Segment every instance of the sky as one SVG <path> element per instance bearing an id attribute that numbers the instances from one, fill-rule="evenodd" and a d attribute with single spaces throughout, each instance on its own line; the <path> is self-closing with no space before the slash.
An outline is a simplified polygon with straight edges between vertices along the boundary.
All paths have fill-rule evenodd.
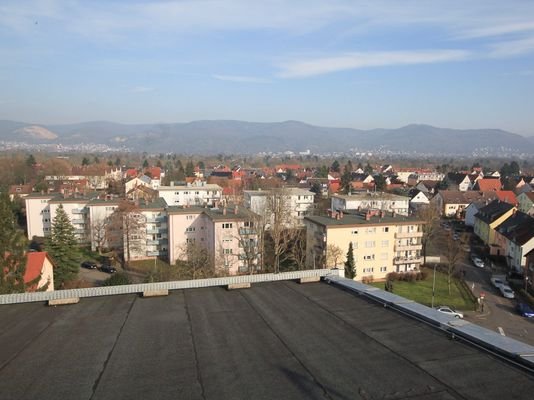
<path id="1" fill-rule="evenodd" d="M 530 0 L 286 0 L 198 0 L 156 1 L 0 0 L 0 118 L 33 123 L 56 124 L 100 120 L 129 123 L 189 122 L 194 120 L 229 119 L 263 122 L 297 120 L 317 125 L 359 128 L 394 128 L 416 123 L 453 128 L 500 128 L 527 136 L 534 136 L 534 1 Z"/>

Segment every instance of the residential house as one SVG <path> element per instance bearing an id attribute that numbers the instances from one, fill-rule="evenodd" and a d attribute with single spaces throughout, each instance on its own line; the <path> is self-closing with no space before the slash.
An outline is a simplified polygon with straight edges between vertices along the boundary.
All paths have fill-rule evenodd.
<path id="1" fill-rule="evenodd" d="M 524 213 L 517 211 L 497 227 L 495 237 L 495 244 L 499 249 L 499 254 L 505 255 L 507 263 L 511 270 L 518 272 L 523 271 L 526 265 L 526 255 L 534 249 L 534 218 Z"/>
<path id="2" fill-rule="evenodd" d="M 465 208 L 464 217 L 464 222 L 465 226 L 472 227 L 474 227 L 475 223 L 475 216 L 479 211 L 481 208 L 487 205 L 487 201 L 476 201 L 471 203 Z"/>
<path id="3" fill-rule="evenodd" d="M 109 232 L 111 219 L 112 214 L 117 210 L 120 202 L 119 200 L 105 199 L 92 199 L 87 203 L 89 222 L 89 238 L 91 245 L 91 250 L 96 251 L 108 248 L 110 244 Z"/>
<path id="4" fill-rule="evenodd" d="M 34 193 L 25 197 L 26 220 L 27 224 L 27 235 L 30 240 L 35 236 L 40 237 L 49 236 L 52 222 L 52 215 L 51 217 L 49 202 L 58 196 L 55 194 L 40 194 Z"/>
<path id="5" fill-rule="evenodd" d="M 145 174 L 149 176 L 150 177 L 150 181 L 151 187 L 153 190 L 157 190 L 161 184 L 161 180 L 165 177 L 165 174 L 163 170 L 159 167 L 150 167 L 145 170 Z"/>
<path id="6" fill-rule="evenodd" d="M 305 216 L 310 214 L 314 207 L 314 203 L 315 193 L 305 189 L 297 188 L 281 188 L 283 189 L 263 190 L 249 190 L 243 191 L 243 198 L 245 207 L 258 215 L 265 216 L 267 221 L 270 220 L 269 215 L 273 213 L 269 209 L 268 202 L 270 197 L 275 196 L 281 197 L 289 210 L 294 223 L 301 225 Z"/>
<path id="7" fill-rule="evenodd" d="M 441 181 L 431 180 L 420 180 L 415 186 L 415 188 L 425 193 L 427 193 L 433 195 L 437 190 Z"/>
<path id="8" fill-rule="evenodd" d="M 444 180 L 447 185 L 448 190 L 464 192 L 472 189 L 472 181 L 469 175 L 464 173 L 448 173 Z"/>
<path id="9" fill-rule="evenodd" d="M 23 198 L 33 193 L 33 185 L 31 184 L 25 184 L 21 185 L 11 185 L 9 188 L 9 192 L 8 190 L 10 200 L 13 201 L 16 197 Z"/>
<path id="10" fill-rule="evenodd" d="M 497 198 L 496 191 L 490 191 L 486 192 L 474 191 L 442 190 L 441 190 L 430 200 L 431 204 L 435 205 L 442 215 L 446 217 L 455 217 L 464 220 L 466 208 L 473 202 L 486 201 L 491 201 Z"/>
<path id="11" fill-rule="evenodd" d="M 131 191 L 133 189 L 138 186 L 143 186 L 147 187 L 152 188 L 152 184 L 151 179 L 149 176 L 145 175 L 140 175 L 142 176 L 137 176 L 131 179 L 125 183 L 125 192 L 127 193 Z"/>
<path id="12" fill-rule="evenodd" d="M 518 207 L 519 203 L 515 194 L 513 191 L 505 190 L 497 190 L 496 193 L 498 199 L 504 202 L 506 202 L 512 205 Z"/>
<path id="13" fill-rule="evenodd" d="M 526 260 L 525 265 L 525 278 L 528 284 L 528 287 L 531 292 L 534 286 L 534 249 L 528 252 L 525 256 Z"/>
<path id="14" fill-rule="evenodd" d="M 331 209 L 335 211 L 344 210 L 361 210 L 374 209 L 386 211 L 407 216 L 409 212 L 409 197 L 402 196 L 381 192 L 358 192 L 348 195 L 335 195 L 331 197 Z"/>
<path id="15" fill-rule="evenodd" d="M 502 189 L 502 184 L 499 178 L 484 178 L 477 180 L 477 181 L 475 185 L 474 184 L 473 190 L 486 191 L 495 190 L 493 191 L 498 191 Z"/>
<path id="16" fill-rule="evenodd" d="M 522 192 L 524 193 L 520 193 L 517 197 L 517 200 L 519 204 L 518 209 L 522 212 L 523 212 L 532 216 L 534 216 L 534 192 Z"/>
<path id="17" fill-rule="evenodd" d="M 352 244 L 355 263 L 356 280 L 384 280 L 389 272 L 405 272 L 418 270 L 423 262 L 421 254 L 422 246 L 421 242 L 423 221 L 413 217 L 407 217 L 375 210 L 352 214 L 334 211 L 330 216 L 307 216 L 304 220 L 307 231 L 306 264 L 309 269 L 328 267 L 334 267 L 334 263 L 342 268 L 347 256 L 350 242 Z M 337 250 L 340 258 L 332 261 L 332 255 L 328 253 Z"/>
<path id="18" fill-rule="evenodd" d="M 489 246 L 491 255 L 498 255 L 499 250 L 498 247 L 493 247 L 495 240 L 495 228 L 498 226 L 513 214 L 517 209 L 513 206 L 499 200 L 492 200 L 490 203 L 479 209 L 479 211 L 474 217 L 474 233 L 482 240 L 485 245 Z"/>
<path id="19" fill-rule="evenodd" d="M 158 189 L 158 196 L 164 198 L 166 202 L 169 206 L 204 206 L 213 207 L 221 201 L 222 197 L 222 187 L 216 184 L 208 184 L 201 181 L 195 183 L 177 186 L 160 186 Z"/>
<path id="20" fill-rule="evenodd" d="M 54 284 L 53 263 L 47 252 L 28 252 L 26 255 L 26 267 L 24 277 L 24 281 L 26 285 L 26 292 L 43 291 L 49 292 L 54 290 Z"/>
<path id="21" fill-rule="evenodd" d="M 417 210 L 430 204 L 429 198 L 427 196 L 424 192 L 417 190 L 415 190 L 416 193 L 412 196 L 409 202 L 409 208 L 413 210 Z"/>
<path id="22" fill-rule="evenodd" d="M 351 187 L 353 190 L 370 189 L 374 189 L 375 185 L 374 180 L 375 182 L 374 178 L 371 174 L 359 173 L 352 173 Z"/>
<path id="23" fill-rule="evenodd" d="M 254 225 L 255 215 L 249 211 L 237 206 L 218 208 L 182 207 L 168 207 L 169 262 L 173 264 L 180 259 L 187 259 L 187 249 L 196 246 L 207 251 L 216 270 L 231 275 L 250 272 L 247 266 L 252 264 L 258 267 L 259 259 L 259 251 L 250 251 L 250 247 L 258 247 L 258 236 Z"/>
<path id="24" fill-rule="evenodd" d="M 126 192 L 126 197 L 131 200 L 138 201 L 142 200 L 146 202 L 150 202 L 155 201 L 158 197 L 158 191 L 153 189 L 150 187 L 142 185 L 138 185 L 133 187 L 133 188 Z"/>

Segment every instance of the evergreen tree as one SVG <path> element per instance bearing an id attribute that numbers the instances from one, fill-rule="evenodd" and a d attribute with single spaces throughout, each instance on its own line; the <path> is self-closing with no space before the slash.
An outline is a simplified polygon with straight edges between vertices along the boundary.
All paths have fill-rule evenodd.
<path id="1" fill-rule="evenodd" d="M 340 162 L 339 164 L 338 160 L 335 160 L 332 164 L 330 170 L 331 168 L 331 171 L 335 172 L 339 172 L 340 170 Z"/>
<path id="2" fill-rule="evenodd" d="M 52 222 L 51 234 L 46 243 L 46 249 L 55 262 L 54 275 L 54 283 L 56 289 L 63 287 L 65 282 L 74 279 L 79 271 L 79 267 L 80 257 L 78 245 L 75 236 L 75 230 L 61 204 L 60 205 Z"/>
<path id="3" fill-rule="evenodd" d="M 86 157 L 83 157 L 82 162 L 82 166 L 86 166 L 90 164 L 90 160 Z"/>
<path id="4" fill-rule="evenodd" d="M 26 164 L 27 166 L 32 167 L 36 164 L 36 161 L 33 155 L 31 154 L 27 157 L 26 162 Z"/>
<path id="5" fill-rule="evenodd" d="M 24 276 L 26 265 L 26 255 L 27 241 L 22 231 L 17 228 L 16 219 L 12 209 L 11 202 L 5 192 L 0 195 L 0 290 L 0 294 L 21 293 L 25 291 Z"/>
<path id="6" fill-rule="evenodd" d="M 185 171 L 185 175 L 188 177 L 192 177 L 195 176 L 194 173 L 194 165 L 192 161 L 191 160 L 186 163 Z"/>
<path id="7" fill-rule="evenodd" d="M 148 168 L 149 166 L 149 164 L 147 160 L 145 159 L 142 165 L 144 169 L 145 168 Z"/>
<path id="8" fill-rule="evenodd" d="M 353 252 L 353 246 L 352 242 L 350 242 L 347 254 L 347 259 L 345 263 L 345 277 L 349 279 L 354 279 L 355 275 L 355 264 Z"/>

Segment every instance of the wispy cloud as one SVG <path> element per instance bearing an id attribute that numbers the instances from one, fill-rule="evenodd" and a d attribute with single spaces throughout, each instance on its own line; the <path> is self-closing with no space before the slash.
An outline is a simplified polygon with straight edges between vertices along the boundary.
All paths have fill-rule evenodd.
<path id="1" fill-rule="evenodd" d="M 499 24 L 494 26 L 485 26 L 477 28 L 472 29 L 468 29 L 462 32 L 459 36 L 462 38 L 478 38 L 500 36 L 504 35 L 517 34 L 534 31 L 534 21 L 519 21 L 519 22 Z"/>
<path id="2" fill-rule="evenodd" d="M 425 51 L 395 51 L 356 53 L 351 53 L 337 56 L 317 58 L 313 59 L 292 61 L 280 65 L 281 70 L 278 75 L 283 78 L 302 78 L 342 71 L 364 68 L 375 67 L 381 67 L 397 65 L 403 65 L 424 64 L 465 60 L 470 56 L 470 52 L 463 50 L 429 50 Z"/>
<path id="3" fill-rule="evenodd" d="M 270 83 L 271 81 L 270 80 L 256 77 L 247 76 L 225 75 L 214 74 L 213 73 L 212 78 L 223 81 L 228 81 L 242 83 L 259 83 L 261 84 L 266 83 Z"/>
<path id="4" fill-rule="evenodd" d="M 134 86 L 136 87 L 132 87 L 130 90 L 131 93 L 142 93 L 151 92 L 155 90 L 156 89 L 152 87 L 140 86 Z"/>
<path id="5" fill-rule="evenodd" d="M 490 45 L 491 50 L 489 54 L 491 57 L 500 58 L 504 58 L 517 56 L 526 54 L 534 52 L 534 36 L 525 38 L 514 40 L 498 42 Z"/>

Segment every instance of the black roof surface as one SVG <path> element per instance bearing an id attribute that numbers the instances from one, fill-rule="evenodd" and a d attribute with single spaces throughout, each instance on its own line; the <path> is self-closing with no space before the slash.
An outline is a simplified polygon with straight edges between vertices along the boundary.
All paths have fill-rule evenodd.
<path id="1" fill-rule="evenodd" d="M 528 399 L 534 392 L 534 378 L 525 372 L 467 344 L 447 338 L 444 333 L 396 312 L 324 283 L 300 285 L 287 281 L 275 283 L 255 284 L 250 290 L 230 291 L 217 287 L 174 291 L 167 297 L 143 298 L 133 295 L 85 298 L 77 305 L 52 308 L 38 303 L 0 306 L 0 398 L 5 399 L 345 399 Z"/>

